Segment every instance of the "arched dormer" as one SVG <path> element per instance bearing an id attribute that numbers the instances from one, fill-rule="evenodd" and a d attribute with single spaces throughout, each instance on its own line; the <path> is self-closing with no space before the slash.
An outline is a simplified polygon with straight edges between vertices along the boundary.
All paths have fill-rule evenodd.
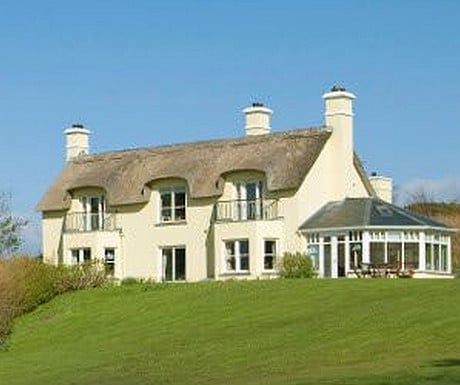
<path id="1" fill-rule="evenodd" d="M 278 216 L 277 203 L 277 199 L 272 199 L 268 198 L 267 178 L 266 173 L 260 170 L 248 169 L 242 169 L 226 172 L 221 176 L 224 182 L 223 192 L 216 205 L 215 220 L 219 222 L 258 220 L 272 219 Z"/>
<path id="2" fill-rule="evenodd" d="M 115 230 L 116 227 L 114 214 L 109 213 L 107 195 L 105 188 L 94 186 L 86 186 L 71 189 L 67 191 L 70 198 L 70 206 L 65 219 L 65 228 L 66 232 L 79 232 L 98 231 Z"/>
<path id="3" fill-rule="evenodd" d="M 78 187 L 67 190 L 67 191 L 71 198 L 69 212 L 83 212 L 89 210 L 92 204 L 94 211 L 96 206 L 96 205 L 105 210 L 108 201 L 107 196 L 107 192 L 103 187 L 97 186 L 81 186 L 83 187 Z"/>
<path id="4" fill-rule="evenodd" d="M 253 169 L 239 169 L 226 172 L 221 175 L 221 177 L 224 181 L 222 194 L 219 200 L 235 200 L 258 199 L 262 199 L 265 195 L 267 188 L 267 179 L 264 171 Z"/>
<path id="5" fill-rule="evenodd" d="M 163 224 L 184 223 L 187 218 L 187 210 L 190 194 L 187 180 L 176 176 L 169 177 L 164 177 L 152 180 L 146 185 L 151 191 L 150 199 L 153 204 L 154 209 L 156 213 L 156 222 L 159 224 Z"/>

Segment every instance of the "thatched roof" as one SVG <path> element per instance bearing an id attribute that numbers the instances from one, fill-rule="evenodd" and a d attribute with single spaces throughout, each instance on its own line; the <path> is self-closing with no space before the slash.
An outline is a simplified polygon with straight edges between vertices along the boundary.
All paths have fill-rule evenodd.
<path id="1" fill-rule="evenodd" d="M 298 188 L 313 165 L 331 134 L 326 128 L 314 128 L 233 139 L 200 142 L 104 153 L 86 156 L 68 163 L 58 178 L 37 206 L 39 211 L 51 211 L 68 209 L 70 204 L 70 192 L 75 189 L 85 187 L 101 187 L 106 191 L 108 203 L 112 206 L 147 202 L 149 198 L 148 182 L 167 178 L 182 178 L 188 183 L 190 196 L 194 198 L 221 196 L 223 187 L 222 178 L 226 173 L 241 170 L 252 170 L 265 172 L 268 190 L 274 191 Z M 356 156 L 355 165 L 369 191 L 373 191 Z"/>
<path id="2" fill-rule="evenodd" d="M 309 231 L 324 230 L 342 228 L 348 228 L 387 227 L 436 228 L 449 230 L 449 227 L 442 223 L 433 220 L 425 216 L 419 215 L 394 205 L 377 198 L 347 198 L 341 201 L 331 202 L 326 204 L 321 208 L 300 227 L 300 230 Z"/>

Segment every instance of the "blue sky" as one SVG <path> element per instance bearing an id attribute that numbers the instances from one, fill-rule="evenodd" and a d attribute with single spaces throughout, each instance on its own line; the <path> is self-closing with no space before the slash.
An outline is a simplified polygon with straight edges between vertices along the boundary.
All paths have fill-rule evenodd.
<path id="1" fill-rule="evenodd" d="M 64 165 L 64 129 L 77 121 L 93 130 L 91 145 L 92 152 L 243 135 L 244 120 L 241 110 L 253 101 L 262 101 L 274 110 L 272 125 L 275 131 L 323 124 L 323 93 L 337 82 L 356 94 L 355 145 L 368 170 L 391 176 L 401 192 L 424 188 L 440 198 L 449 199 L 460 197 L 460 22 L 460 1 L 331 1 L 198 1 L 17 1 L 1 0 L 0 5 L 0 191 L 11 192 L 13 211 L 31 219 L 32 224 L 26 233 L 27 249 L 39 250 L 39 217 L 33 208 Z"/>

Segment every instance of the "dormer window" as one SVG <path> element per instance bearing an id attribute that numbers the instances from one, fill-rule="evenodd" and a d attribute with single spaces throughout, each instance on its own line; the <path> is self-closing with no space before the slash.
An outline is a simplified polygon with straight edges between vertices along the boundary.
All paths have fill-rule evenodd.
<path id="1" fill-rule="evenodd" d="M 160 189 L 160 222 L 164 223 L 171 222 L 178 222 L 186 220 L 186 192 L 185 187 L 171 187 L 171 188 Z"/>
<path id="2" fill-rule="evenodd" d="M 238 214 L 239 220 L 249 220 L 262 219 L 263 209 L 263 181 L 250 181 L 252 182 L 238 183 L 237 186 Z"/>
<path id="3" fill-rule="evenodd" d="M 99 196 L 85 196 L 80 198 L 82 210 L 83 218 L 83 223 L 84 231 L 95 231 L 104 229 L 105 205 L 105 199 L 103 195 Z"/>

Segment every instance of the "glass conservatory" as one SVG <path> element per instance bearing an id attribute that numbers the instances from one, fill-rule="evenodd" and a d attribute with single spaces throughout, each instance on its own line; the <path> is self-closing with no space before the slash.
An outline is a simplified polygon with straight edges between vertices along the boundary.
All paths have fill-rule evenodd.
<path id="1" fill-rule="evenodd" d="M 307 253 L 311 258 L 320 277 L 436 277 L 450 277 L 452 272 L 451 261 L 451 235 L 454 230 L 443 224 L 413 213 L 375 198 L 348 198 L 342 201 L 328 203 L 301 226 L 300 230 L 305 236 Z"/>

